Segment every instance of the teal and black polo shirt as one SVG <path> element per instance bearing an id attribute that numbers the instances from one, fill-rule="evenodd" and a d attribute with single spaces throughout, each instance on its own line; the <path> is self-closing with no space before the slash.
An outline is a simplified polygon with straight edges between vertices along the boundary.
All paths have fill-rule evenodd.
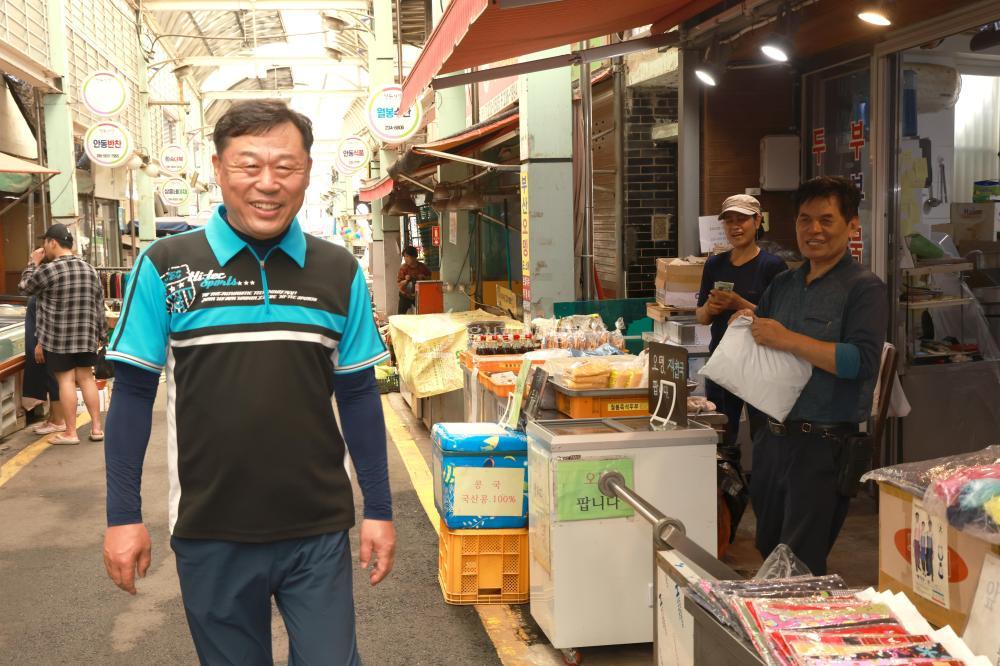
<path id="1" fill-rule="evenodd" d="M 220 206 L 206 227 L 156 241 L 140 255 L 127 285 L 123 309 L 108 349 L 108 359 L 157 372 L 166 369 L 171 534 L 179 537 L 258 542 L 304 537 L 348 529 L 354 524 L 353 495 L 343 461 L 345 446 L 332 409 L 333 375 L 361 371 L 389 356 L 375 326 L 368 289 L 357 260 L 348 250 L 304 233 L 295 219 L 280 243 L 261 257 L 229 227 Z"/>

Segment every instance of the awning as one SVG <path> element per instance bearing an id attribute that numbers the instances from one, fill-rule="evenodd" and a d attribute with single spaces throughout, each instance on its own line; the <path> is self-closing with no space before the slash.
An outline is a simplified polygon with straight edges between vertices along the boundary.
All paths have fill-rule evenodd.
<path id="1" fill-rule="evenodd" d="M 444 151 L 458 156 L 462 156 L 497 145 L 514 137 L 519 129 L 519 114 L 516 108 L 501 115 L 468 128 L 454 135 L 431 142 L 410 147 L 404 153 L 388 170 L 390 174 L 359 188 L 359 199 L 364 202 L 375 201 L 389 194 L 393 190 L 394 180 L 404 175 L 413 178 L 423 177 L 433 172 L 435 168 L 449 160 L 439 155 Z M 421 151 L 433 151 L 438 154 L 426 154 Z"/>
<path id="2" fill-rule="evenodd" d="M 506 8 L 504 0 L 465 0 L 451 3 L 425 45 L 411 72 L 404 82 L 401 103 L 401 113 L 406 111 L 437 74 L 455 72 L 651 24 L 654 34 L 664 32 L 717 4 L 720 0 L 628 0 L 616 2 L 607 0 L 559 0 Z"/>
<path id="3" fill-rule="evenodd" d="M 53 175 L 60 172 L 48 168 L 33 162 L 14 157 L 5 153 L 0 152 L 0 173 L 15 173 L 26 174 Z"/>

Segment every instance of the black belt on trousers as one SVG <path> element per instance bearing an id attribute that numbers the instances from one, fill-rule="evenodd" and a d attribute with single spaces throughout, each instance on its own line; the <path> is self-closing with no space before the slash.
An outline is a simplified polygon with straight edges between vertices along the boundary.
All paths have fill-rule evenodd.
<path id="1" fill-rule="evenodd" d="M 818 423 L 802 421 L 792 421 L 781 423 L 769 418 L 768 423 L 768 428 L 772 434 L 782 436 L 804 434 L 818 435 L 832 437 L 856 433 L 858 429 L 857 424 L 843 423 Z"/>

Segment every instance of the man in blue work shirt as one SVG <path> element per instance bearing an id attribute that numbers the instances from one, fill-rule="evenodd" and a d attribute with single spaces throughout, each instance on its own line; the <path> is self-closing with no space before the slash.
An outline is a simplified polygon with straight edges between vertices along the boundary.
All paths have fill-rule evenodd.
<path id="1" fill-rule="evenodd" d="M 752 333 L 758 344 L 794 354 L 814 365 L 811 378 L 784 423 L 771 422 L 755 437 L 752 463 L 751 498 L 757 521 L 756 544 L 764 557 L 784 542 L 816 575 L 825 574 L 827 557 L 846 517 L 849 499 L 838 490 L 839 469 L 846 457 L 847 440 L 869 416 L 887 325 L 887 297 L 884 283 L 854 260 L 847 248 L 851 238 L 860 228 L 858 213 L 861 194 L 849 180 L 839 177 L 819 177 L 802 184 L 797 191 L 796 233 L 799 249 L 806 261 L 799 269 L 778 275 L 762 297 L 756 311 L 746 310 L 736 313 L 754 318 Z"/>
<path id="2" fill-rule="evenodd" d="M 360 536 L 360 565 L 376 560 L 370 584 L 378 584 L 392 569 L 395 546 L 382 411 L 372 366 L 389 356 L 375 326 L 364 276 L 351 252 L 303 233 L 296 218 L 310 181 L 312 133 L 310 120 L 275 100 L 236 104 L 215 124 L 213 165 L 224 203 L 204 228 L 154 242 L 138 259 L 129 279 L 120 319 L 106 356 L 116 362 L 116 384 L 107 424 L 107 528 L 103 553 L 108 574 L 119 587 L 135 595 L 135 575 L 144 576 L 150 564 L 151 540 L 142 520 L 139 484 L 160 371 L 167 373 L 167 446 L 170 481 L 169 526 L 187 619 L 201 664 L 271 664 L 271 597 L 275 599 L 289 633 L 290 663 L 358 665 L 348 531 L 355 523 L 352 488 L 343 463 L 347 443 L 365 501 Z M 330 394 L 336 395 L 344 436 L 335 421 Z"/>

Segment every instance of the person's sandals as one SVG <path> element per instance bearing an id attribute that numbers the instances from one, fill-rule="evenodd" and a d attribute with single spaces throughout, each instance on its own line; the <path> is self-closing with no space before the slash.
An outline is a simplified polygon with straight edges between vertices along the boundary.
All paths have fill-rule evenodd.
<path id="1" fill-rule="evenodd" d="M 76 445 L 80 444 L 80 440 L 77 438 L 70 438 L 63 435 L 58 435 L 53 437 L 48 440 L 50 444 L 55 445 Z"/>
<path id="2" fill-rule="evenodd" d="M 43 435 L 64 432 L 66 428 L 65 424 L 61 425 L 61 426 L 48 421 L 35 427 L 33 429 L 34 434 Z"/>
<path id="3" fill-rule="evenodd" d="M 89 436 L 89 440 L 93 442 L 100 442 L 104 440 L 104 432 L 94 434 L 92 432 Z"/>

